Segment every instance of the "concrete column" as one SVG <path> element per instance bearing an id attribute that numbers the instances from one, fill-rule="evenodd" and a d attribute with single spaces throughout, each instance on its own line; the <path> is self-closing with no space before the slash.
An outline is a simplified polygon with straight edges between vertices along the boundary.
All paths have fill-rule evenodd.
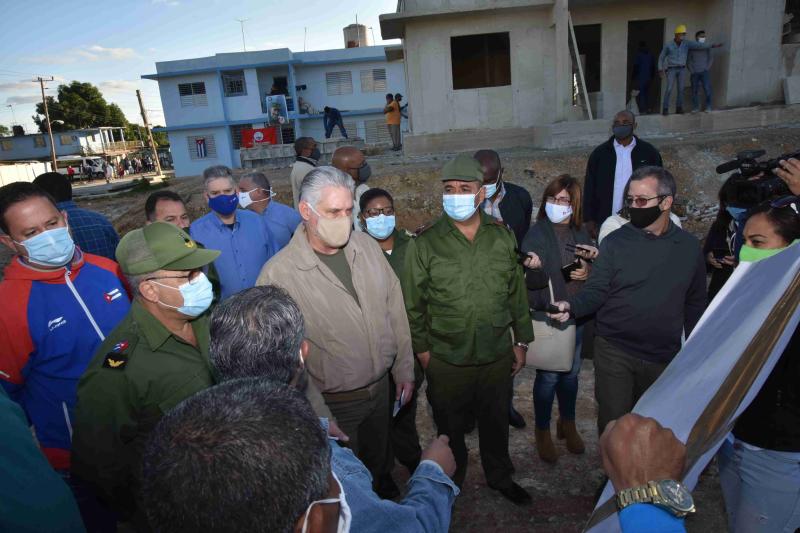
<path id="1" fill-rule="evenodd" d="M 555 122 L 566 121 L 570 115 L 571 106 L 572 66 L 570 50 L 568 19 L 568 0 L 556 0 L 551 11 L 551 25 L 554 29 L 555 49 Z"/>
<path id="2" fill-rule="evenodd" d="M 715 50 L 716 56 L 727 53 L 729 57 L 728 63 L 726 104 L 730 106 L 745 106 L 756 102 L 760 103 L 779 101 L 783 98 L 781 81 L 782 75 L 781 33 L 785 0 L 731 0 L 731 15 L 730 38 L 725 47 Z"/>

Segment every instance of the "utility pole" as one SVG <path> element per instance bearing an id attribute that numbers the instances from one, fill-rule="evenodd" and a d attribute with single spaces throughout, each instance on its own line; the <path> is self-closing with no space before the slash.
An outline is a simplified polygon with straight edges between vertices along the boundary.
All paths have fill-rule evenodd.
<path id="1" fill-rule="evenodd" d="M 50 144 L 50 150 L 52 169 L 53 172 L 58 172 L 57 167 L 56 154 L 49 114 L 48 106 L 44 91 L 44 81 L 55 81 L 52 76 L 47 79 L 40 76 L 33 81 L 38 81 L 40 85 L 46 121 Z"/>
<path id="2" fill-rule="evenodd" d="M 244 23 L 250 19 L 234 19 L 236 20 L 240 23 L 242 36 L 243 47 L 243 51 L 247 52 L 246 46 L 244 28 Z"/>
<path id="3" fill-rule="evenodd" d="M 154 164 L 157 172 L 156 179 L 157 181 L 163 178 L 157 151 L 147 117 L 141 96 L 141 92 L 137 88 L 136 93 L 144 125 L 147 131 L 150 146 L 154 160 Z"/>

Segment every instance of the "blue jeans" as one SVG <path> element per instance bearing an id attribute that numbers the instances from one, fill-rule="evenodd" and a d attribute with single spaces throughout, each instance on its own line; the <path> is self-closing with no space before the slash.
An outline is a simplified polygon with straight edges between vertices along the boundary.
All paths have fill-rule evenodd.
<path id="1" fill-rule="evenodd" d="M 747 448 L 737 439 L 733 444 L 726 439 L 717 455 L 721 482 L 728 518 L 729 529 L 730 533 L 766 533 L 793 532 L 800 527 L 800 453 L 782 452 L 770 450 L 755 450 Z"/>
<path id="2" fill-rule="evenodd" d="M 537 370 L 533 388 L 533 397 L 535 420 L 536 427 L 540 429 L 550 429 L 552 406 L 556 395 L 558 398 L 560 418 L 566 420 L 575 420 L 576 404 L 578 389 L 578 377 L 581 365 L 581 355 L 583 326 L 577 326 L 576 331 L 576 342 L 574 358 L 572 369 L 568 372 L 557 372 Z"/>
<path id="3" fill-rule="evenodd" d="M 666 111 L 669 109 L 671 95 L 674 87 L 676 90 L 676 109 L 683 109 L 683 89 L 686 69 L 683 67 L 676 67 L 666 69 L 666 76 L 667 84 L 663 104 L 663 110 Z"/>
<path id="4" fill-rule="evenodd" d="M 337 118 L 336 120 L 325 118 L 323 120 L 325 131 L 325 137 L 326 139 L 330 138 L 334 127 L 338 126 L 338 127 L 343 138 L 348 138 L 347 133 L 344 127 L 343 122 L 341 118 Z"/>
<path id="5" fill-rule="evenodd" d="M 693 109 L 698 110 L 700 109 L 699 98 L 700 85 L 702 84 L 703 90 L 705 94 L 705 106 L 706 110 L 711 109 L 712 105 L 712 93 L 710 77 L 710 72 L 707 70 L 702 72 L 692 73 L 690 78 L 692 91 L 692 95 Z"/>

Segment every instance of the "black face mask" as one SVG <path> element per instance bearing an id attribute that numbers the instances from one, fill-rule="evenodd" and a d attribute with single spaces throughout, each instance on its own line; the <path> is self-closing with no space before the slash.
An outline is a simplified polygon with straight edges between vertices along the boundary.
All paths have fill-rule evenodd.
<path id="1" fill-rule="evenodd" d="M 371 175 L 371 168 L 368 163 L 364 162 L 362 166 L 357 169 L 359 181 L 363 183 L 367 181 Z"/>
<path id="2" fill-rule="evenodd" d="M 631 224 L 635 227 L 641 229 L 649 226 L 655 222 L 661 214 L 659 204 L 655 205 L 655 206 L 643 208 L 637 208 L 629 207 L 628 210 Z"/>
<path id="3" fill-rule="evenodd" d="M 309 156 L 309 158 L 314 160 L 315 161 L 319 161 L 321 155 L 320 151 L 318 147 L 315 147 Z"/>
<path id="4" fill-rule="evenodd" d="M 618 126 L 613 126 L 612 130 L 614 136 L 618 141 L 630 137 L 633 133 L 633 125 L 616 125 Z"/>

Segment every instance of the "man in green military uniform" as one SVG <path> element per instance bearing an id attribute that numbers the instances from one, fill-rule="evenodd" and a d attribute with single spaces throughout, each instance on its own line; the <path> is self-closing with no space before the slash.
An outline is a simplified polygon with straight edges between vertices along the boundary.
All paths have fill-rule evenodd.
<path id="1" fill-rule="evenodd" d="M 481 461 L 488 484 L 516 504 L 528 504 L 531 496 L 512 480 L 513 465 L 508 451 L 509 381 L 524 365 L 528 342 L 534 340 L 522 268 L 517 262 L 515 237 L 511 231 L 477 208 L 484 201 L 481 164 L 464 153 L 445 165 L 442 172 L 444 215 L 418 236 L 409 256 L 405 274 L 406 302 L 414 350 L 425 371 L 435 420 L 439 434 L 448 434 L 458 467 L 453 479 L 460 486 L 464 483 L 468 458 L 464 437 L 465 426 L 474 413 L 478 423 Z M 512 345 L 512 331 L 517 343 Z"/>
<path id="2" fill-rule="evenodd" d="M 393 198 L 388 191 L 378 188 L 371 188 L 363 193 L 359 200 L 360 207 L 359 220 L 363 230 L 377 241 L 389 263 L 401 283 L 401 287 L 405 294 L 404 279 L 405 267 L 409 252 L 414 249 L 414 239 L 416 235 L 404 230 L 397 229 L 395 223 L 395 212 Z M 415 358 L 414 368 L 415 386 L 412 399 L 395 414 L 391 423 L 389 438 L 390 450 L 387 456 L 390 470 L 394 467 L 394 457 L 413 474 L 420 461 L 422 451 L 416 426 L 416 417 L 418 392 L 424 380 L 424 374 L 419 361 Z M 394 390 L 393 380 L 389 390 Z"/>
<path id="3" fill-rule="evenodd" d="M 156 222 L 126 234 L 117 247 L 116 256 L 135 296 L 128 314 L 102 343 L 79 383 L 74 422 L 72 474 L 93 487 L 102 501 L 120 514 L 121 519 L 132 521 L 138 529 L 144 526 L 144 514 L 136 507 L 140 454 L 146 438 L 163 414 L 187 397 L 214 384 L 208 355 L 209 337 L 207 310 L 213 298 L 211 285 L 201 269 L 219 256 L 219 251 L 201 249 L 190 236 L 172 224 Z"/>

